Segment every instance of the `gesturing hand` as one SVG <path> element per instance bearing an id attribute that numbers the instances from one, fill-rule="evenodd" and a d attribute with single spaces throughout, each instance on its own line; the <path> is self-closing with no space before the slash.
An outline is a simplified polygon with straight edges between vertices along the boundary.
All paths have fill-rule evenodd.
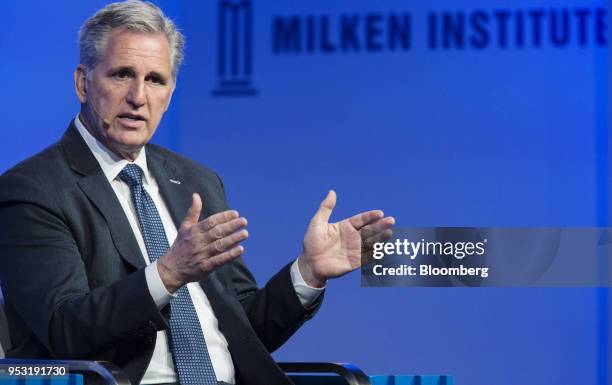
<path id="1" fill-rule="evenodd" d="M 238 212 L 234 210 L 229 210 L 212 215 L 201 222 L 198 222 L 202 206 L 201 197 L 195 192 L 192 197 L 192 203 L 178 231 L 177 238 L 166 254 L 157 260 L 157 267 L 161 278 L 168 291 L 172 293 L 186 283 L 198 281 L 218 267 L 240 256 L 245 250 L 240 244 L 249 236 L 246 228 L 247 220 L 239 216 Z"/>
<path id="2" fill-rule="evenodd" d="M 358 268 L 361 264 L 362 237 L 361 230 L 367 230 L 372 233 L 386 234 L 395 222 L 394 217 L 384 217 L 384 213 L 380 210 L 374 210 L 360 213 L 336 223 L 328 222 L 336 202 L 336 193 L 332 190 L 328 194 L 311 220 L 304 238 L 303 251 L 298 260 L 299 271 L 308 285 L 315 287 L 323 287 L 328 279 L 338 277 Z"/>

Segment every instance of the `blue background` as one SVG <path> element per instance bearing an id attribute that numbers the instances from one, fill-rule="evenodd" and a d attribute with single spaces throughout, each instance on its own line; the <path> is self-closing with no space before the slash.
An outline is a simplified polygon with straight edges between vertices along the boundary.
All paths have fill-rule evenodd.
<path id="1" fill-rule="evenodd" d="M 366 209 L 379 208 L 396 217 L 399 226 L 471 225 L 488 226 L 590 226 L 609 224 L 609 124 L 610 57 L 607 47 L 569 45 L 565 48 L 543 47 L 430 50 L 425 41 L 427 12 L 541 8 L 610 7 L 607 1 L 411 1 L 319 0 L 278 2 L 254 1 L 254 55 L 252 83 L 259 93 L 253 97 L 213 97 L 212 92 L 216 85 L 217 1 L 178 2 L 169 0 L 158 2 L 187 35 L 186 59 L 171 106 L 153 140 L 215 169 L 223 177 L 231 204 L 249 219 L 251 236 L 247 244 L 247 262 L 261 283 L 299 254 L 307 222 L 330 187 L 339 192 L 335 220 Z M 330 282 L 322 310 L 274 355 L 279 361 L 351 361 L 370 373 L 454 374 L 457 384 L 608 384 L 609 363 L 608 289 L 561 289 L 361 288 L 358 273 Z M 8 1 L 1 4 L 4 23 L 0 38 L 2 84 L 1 89 L 0 172 L 58 140 L 79 107 L 72 84 L 72 71 L 78 63 L 77 31 L 83 21 L 106 2 L 98 1 Z M 410 51 L 280 54 L 272 52 L 272 18 L 290 15 L 327 15 L 333 23 L 340 14 L 365 14 L 369 12 L 413 14 L 413 42 Z"/>

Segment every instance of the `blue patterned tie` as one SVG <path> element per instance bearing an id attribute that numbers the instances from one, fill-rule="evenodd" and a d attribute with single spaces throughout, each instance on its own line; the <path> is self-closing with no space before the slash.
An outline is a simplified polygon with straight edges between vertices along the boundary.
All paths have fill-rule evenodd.
<path id="1" fill-rule="evenodd" d="M 217 385 L 217 379 L 208 352 L 200 324 L 192 301 L 186 286 L 182 286 L 170 301 L 171 311 L 170 323 L 171 349 L 181 385 Z M 142 181 L 143 172 L 141 168 L 135 164 L 127 164 L 118 176 L 129 185 L 132 199 L 139 222 L 144 241 L 150 260 L 153 262 L 166 253 L 169 248 L 167 237 L 160 217 L 152 199 L 144 189 Z"/>

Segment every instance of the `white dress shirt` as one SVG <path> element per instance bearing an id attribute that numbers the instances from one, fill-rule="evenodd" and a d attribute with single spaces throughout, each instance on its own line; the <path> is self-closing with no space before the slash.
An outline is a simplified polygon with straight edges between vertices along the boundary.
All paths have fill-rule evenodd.
<path id="1" fill-rule="evenodd" d="M 149 291 L 159 310 L 171 300 L 172 296 L 164 286 L 155 263 L 150 262 L 131 197 L 129 186 L 117 176 L 129 162 L 113 153 L 89 133 L 77 115 L 75 125 L 99 164 L 104 174 L 111 185 L 125 213 L 146 263 L 145 274 Z M 206 294 L 198 283 L 193 282 L 186 285 L 193 302 L 204 336 L 213 367 L 218 380 L 230 383 L 235 383 L 234 367 L 225 337 L 219 330 L 218 323 Z M 152 358 L 140 384 L 158 384 L 179 382 L 169 347 L 168 334 L 164 331 L 158 331 L 156 343 Z M 160 215 L 169 245 L 173 243 L 177 235 L 177 229 L 171 217 L 167 206 L 161 196 L 155 179 L 148 169 L 144 146 L 134 161 L 143 171 L 143 186 L 152 199 Z M 301 276 L 296 259 L 291 268 L 291 278 L 298 297 L 303 306 L 307 307 L 315 301 L 324 289 L 309 287 Z"/>

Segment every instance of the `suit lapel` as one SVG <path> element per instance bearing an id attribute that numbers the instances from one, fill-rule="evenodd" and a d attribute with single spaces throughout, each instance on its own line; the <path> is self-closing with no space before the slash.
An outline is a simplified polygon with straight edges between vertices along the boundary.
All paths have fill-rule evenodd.
<path id="1" fill-rule="evenodd" d="M 62 146 L 67 160 L 73 170 L 82 176 L 77 183 L 80 188 L 105 219 L 109 228 L 114 245 L 123 259 L 134 268 L 139 269 L 146 266 L 144 259 L 125 214 L 111 186 L 108 182 L 98 163 L 73 124 L 71 125 L 60 142 Z"/>
<path id="2" fill-rule="evenodd" d="M 153 175 L 158 185 L 162 198 L 167 206 L 171 216 L 177 229 L 179 228 L 191 204 L 191 194 L 196 191 L 190 188 L 189 181 L 185 180 L 179 172 L 178 168 L 165 159 L 158 153 L 154 147 L 148 145 L 147 150 L 147 161 L 149 170 Z"/>
<path id="3" fill-rule="evenodd" d="M 114 191 L 108 182 L 104 174 L 100 171 L 99 175 L 89 175 L 82 178 L 78 183 L 79 186 L 82 190 L 103 215 L 109 227 L 114 244 L 117 249 L 124 260 L 137 269 L 144 268 L 146 264 L 135 237 L 123 210 L 115 195 Z"/>

